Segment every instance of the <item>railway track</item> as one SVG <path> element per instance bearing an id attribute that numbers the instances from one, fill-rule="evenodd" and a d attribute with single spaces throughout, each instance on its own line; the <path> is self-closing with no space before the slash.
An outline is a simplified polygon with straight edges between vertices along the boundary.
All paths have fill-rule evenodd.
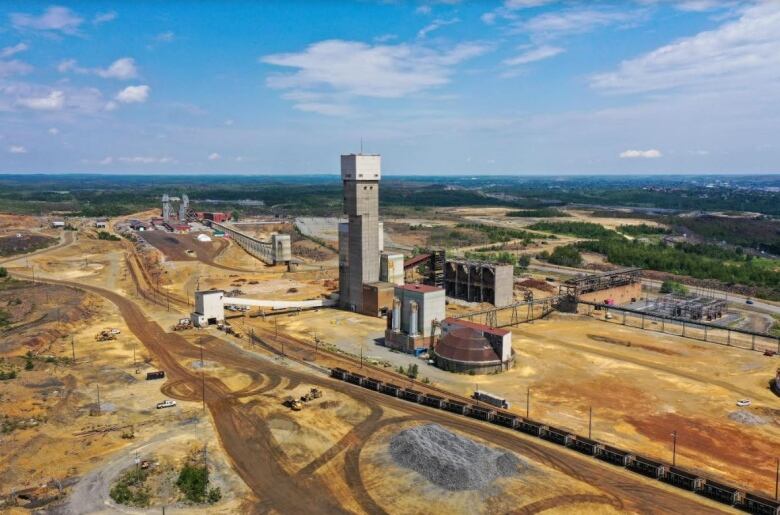
<path id="1" fill-rule="evenodd" d="M 404 414 L 401 418 L 388 421 L 372 416 L 359 426 L 348 440 L 336 444 L 338 451 L 345 450 L 348 458 L 345 473 L 350 484 L 354 485 L 352 495 L 367 513 L 382 512 L 382 508 L 370 497 L 370 492 L 361 486 L 360 453 L 370 436 L 382 427 L 414 421 L 437 423 L 484 440 L 532 459 L 601 490 L 612 505 L 620 505 L 624 510 L 642 512 L 652 505 L 656 510 L 696 513 L 718 513 L 722 510 L 695 499 L 665 489 L 648 481 L 574 455 L 569 452 L 498 427 L 410 403 L 328 378 L 315 371 L 299 371 L 280 365 L 214 337 L 203 336 L 209 360 L 260 379 L 255 386 L 259 389 L 282 380 L 303 382 L 338 391 L 366 404 L 373 410 L 389 408 Z M 183 400 L 200 401 L 205 383 L 205 401 L 214 421 L 220 440 L 236 471 L 257 496 L 248 510 L 255 512 L 274 512 L 337 513 L 345 511 L 315 471 L 329 462 L 327 456 L 304 479 L 288 472 L 286 456 L 275 444 L 267 424 L 237 399 L 236 394 L 217 378 L 203 376 L 181 363 L 199 358 L 200 349 L 177 333 L 167 333 L 156 323 L 148 320 L 136 303 L 114 292 L 95 286 L 45 279 L 50 282 L 68 285 L 102 296 L 117 306 L 131 331 L 146 347 L 160 368 L 166 371 L 171 387 L 167 391 Z"/>

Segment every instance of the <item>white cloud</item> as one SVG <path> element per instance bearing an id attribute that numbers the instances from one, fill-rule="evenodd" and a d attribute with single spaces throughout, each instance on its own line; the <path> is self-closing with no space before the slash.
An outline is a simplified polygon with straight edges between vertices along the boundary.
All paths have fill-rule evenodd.
<path id="1" fill-rule="evenodd" d="M 620 93 L 633 93 L 688 88 L 721 90 L 726 89 L 752 88 L 760 84 L 778 83 L 780 75 L 780 2 L 767 2 L 754 5 L 743 10 L 737 20 L 730 21 L 713 30 L 701 32 L 691 37 L 683 38 L 639 57 L 622 62 L 616 71 L 591 76 L 591 86 L 606 91 Z"/>
<path id="2" fill-rule="evenodd" d="M 270 88 L 292 90 L 296 92 L 309 92 L 314 90 L 343 93 L 349 95 L 383 98 L 397 98 L 449 83 L 453 66 L 484 53 L 489 49 L 485 44 L 463 43 L 445 51 L 434 50 L 423 46 L 406 44 L 390 45 L 371 45 L 359 42 L 339 40 L 326 40 L 311 45 L 301 52 L 269 55 L 262 57 L 260 61 L 272 65 L 297 69 L 294 73 L 273 75 L 266 80 Z"/>
<path id="3" fill-rule="evenodd" d="M 505 0 L 504 7 L 511 10 L 515 10 L 524 9 L 542 6 L 551 3 L 556 0 Z"/>
<path id="4" fill-rule="evenodd" d="M 491 25 L 495 23 L 499 18 L 506 19 L 517 19 L 516 11 L 538 7 L 554 2 L 556 0 L 506 0 L 501 7 L 485 13 L 481 15 L 480 19 L 486 24 Z"/>
<path id="5" fill-rule="evenodd" d="M 661 151 L 654 149 L 649 149 L 647 150 L 626 150 L 620 153 L 618 157 L 623 158 L 634 159 L 636 158 L 653 159 L 662 157 Z"/>
<path id="6" fill-rule="evenodd" d="M 222 156 L 218 153 L 214 152 L 215 153 L 211 153 L 208 157 L 208 160 L 213 161 L 219 160 L 221 157 Z"/>
<path id="7" fill-rule="evenodd" d="M 108 11 L 110 12 L 100 13 L 96 14 L 92 21 L 93 24 L 97 25 L 115 20 L 117 17 L 117 13 L 114 11 Z"/>
<path id="8" fill-rule="evenodd" d="M 74 35 L 78 33 L 78 29 L 84 20 L 69 9 L 65 7 L 52 6 L 48 8 L 44 13 L 38 16 L 22 13 L 12 13 L 10 17 L 12 25 L 18 29 L 27 29 L 58 32 L 69 35 Z"/>
<path id="9" fill-rule="evenodd" d="M 137 86 L 128 86 L 116 95 L 116 100 L 123 103 L 143 103 L 148 99 L 150 88 L 148 85 L 139 85 Z"/>
<path id="10" fill-rule="evenodd" d="M 18 53 L 25 51 L 29 48 L 27 44 L 21 42 L 13 46 L 10 46 L 0 49 L 0 58 L 5 58 L 10 57 Z"/>
<path id="11" fill-rule="evenodd" d="M 485 24 L 490 25 L 494 24 L 496 20 L 498 15 L 494 12 L 490 11 L 492 12 L 487 12 L 481 15 L 480 18 Z"/>
<path id="12" fill-rule="evenodd" d="M 547 45 L 543 45 L 525 51 L 515 57 L 502 61 L 509 66 L 514 66 L 526 64 L 539 61 L 557 56 L 565 51 L 563 48 Z"/>
<path id="13" fill-rule="evenodd" d="M 236 158 L 235 156 L 235 161 L 238 162 L 242 162 L 244 161 L 244 157 L 242 156 L 237 156 Z"/>
<path id="14" fill-rule="evenodd" d="M 98 162 L 98 164 L 104 165 L 108 165 L 113 163 L 113 157 L 109 156 L 106 157 Z"/>
<path id="15" fill-rule="evenodd" d="M 13 145 L 8 147 L 8 152 L 12 154 L 25 154 L 27 153 L 27 149 L 23 146 L 17 145 Z"/>
<path id="16" fill-rule="evenodd" d="M 65 73 L 79 69 L 78 68 L 76 59 L 65 59 L 60 62 L 57 66 L 57 70 L 61 73 Z"/>
<path id="17" fill-rule="evenodd" d="M 118 108 L 118 103 L 112 100 L 108 100 L 103 107 L 103 110 L 108 111 L 113 111 Z"/>
<path id="18" fill-rule="evenodd" d="M 42 97 L 32 97 L 20 98 L 17 100 L 17 104 L 33 110 L 52 111 L 60 110 L 64 107 L 65 97 L 64 92 L 59 90 L 52 90 L 49 95 Z"/>
<path id="19" fill-rule="evenodd" d="M 417 38 L 424 38 L 430 33 L 442 27 L 458 23 L 460 20 L 457 18 L 453 18 L 449 19 L 435 19 L 429 24 L 418 31 Z"/>
<path id="20" fill-rule="evenodd" d="M 16 75 L 21 75 L 29 73 L 33 70 L 33 67 L 26 63 L 18 60 L 12 60 L 10 61 L 0 61 L 0 77 L 6 77 Z"/>
<path id="21" fill-rule="evenodd" d="M 97 69 L 96 72 L 100 77 L 107 78 L 113 78 L 123 80 L 131 79 L 137 77 L 138 72 L 133 58 L 126 57 L 115 60 L 107 69 Z"/>
<path id="22" fill-rule="evenodd" d="M 227 126 L 233 126 L 234 124 L 234 120 L 232 119 L 227 119 L 224 121 L 224 125 Z"/>
<path id="23" fill-rule="evenodd" d="M 171 42 L 175 40 L 175 33 L 171 31 L 166 31 L 156 35 L 154 38 L 155 41 L 160 42 Z"/>
<path id="24" fill-rule="evenodd" d="M 171 157 L 141 156 L 134 156 L 130 157 L 119 157 L 118 161 L 125 163 L 138 164 L 165 164 L 176 163 L 177 161 Z"/>
<path id="25" fill-rule="evenodd" d="M 704 12 L 723 8 L 733 6 L 735 2 L 725 2 L 721 0 L 685 0 L 674 3 L 674 7 L 678 10 L 688 12 Z"/>
<path id="26" fill-rule="evenodd" d="M 432 11 L 432 9 L 430 5 L 429 5 L 424 4 L 419 6 L 415 9 L 415 13 L 420 14 L 429 15 Z"/>
<path id="27" fill-rule="evenodd" d="M 60 131 L 58 128 L 54 127 L 50 128 L 49 128 L 47 132 L 52 135 L 57 135 L 61 132 Z"/>
<path id="28" fill-rule="evenodd" d="M 61 73 L 75 72 L 81 74 L 94 74 L 103 78 L 110 78 L 122 80 L 129 80 L 138 76 L 138 71 L 134 59 L 129 57 L 124 57 L 116 60 L 106 68 L 88 68 L 80 67 L 75 59 L 67 59 L 60 62 L 57 66 L 57 70 Z"/>
<path id="29" fill-rule="evenodd" d="M 354 112 L 350 106 L 342 104 L 319 102 L 300 102 L 294 105 L 295 109 L 306 112 L 312 112 L 328 116 L 348 116 Z"/>
<path id="30" fill-rule="evenodd" d="M 516 28 L 523 32 L 529 33 L 536 38 L 553 38 L 571 34 L 579 34 L 589 32 L 597 28 L 620 23 L 625 23 L 633 21 L 644 15 L 643 11 L 624 11 L 609 9 L 581 8 L 572 8 L 567 10 L 557 11 L 549 11 L 517 24 Z"/>

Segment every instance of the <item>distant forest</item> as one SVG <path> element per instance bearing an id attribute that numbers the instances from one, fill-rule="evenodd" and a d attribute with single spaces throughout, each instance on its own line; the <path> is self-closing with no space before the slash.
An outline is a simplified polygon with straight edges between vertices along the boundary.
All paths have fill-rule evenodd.
<path id="1" fill-rule="evenodd" d="M 634 178 L 599 176 L 595 177 L 457 177 L 385 176 L 380 185 L 380 203 L 385 208 L 399 207 L 417 210 L 451 206 L 497 206 L 514 209 L 513 216 L 556 215 L 554 208 L 570 205 L 589 205 L 602 209 L 631 206 L 648 217 L 673 216 L 675 210 L 748 211 L 780 216 L 780 176 L 713 177 L 642 177 Z M 42 214 L 54 211 L 93 216 L 116 216 L 156 206 L 163 192 L 176 195 L 186 192 L 198 209 L 198 200 L 221 200 L 225 203 L 209 203 L 199 207 L 210 209 L 237 209 L 244 214 L 259 213 L 333 215 L 341 212 L 341 183 L 338 175 L 272 176 L 182 176 L 61 174 L 57 175 L 0 175 L 0 210 L 7 212 Z M 235 206 L 237 200 L 263 200 L 264 206 Z M 705 231 L 704 226 L 690 227 L 693 232 Z M 757 242 L 746 241 L 742 244 L 749 246 Z"/>

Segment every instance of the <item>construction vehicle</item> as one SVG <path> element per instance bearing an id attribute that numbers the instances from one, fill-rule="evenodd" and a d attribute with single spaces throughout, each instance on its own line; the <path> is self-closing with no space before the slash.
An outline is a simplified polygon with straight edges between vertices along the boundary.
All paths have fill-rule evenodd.
<path id="1" fill-rule="evenodd" d="M 116 338 L 115 334 L 113 333 L 109 330 L 103 330 L 95 336 L 95 340 L 99 342 L 101 342 L 115 340 Z"/>
<path id="2" fill-rule="evenodd" d="M 306 402 L 322 397 L 322 391 L 315 387 L 314 386 L 311 390 L 301 397 L 301 401 Z"/>
<path id="3" fill-rule="evenodd" d="M 177 324 L 173 326 L 173 331 L 178 331 L 187 330 L 192 328 L 192 324 L 191 319 L 187 318 L 182 318 L 178 320 Z"/>
<path id="4" fill-rule="evenodd" d="M 287 397 L 284 402 L 283 405 L 289 408 L 294 411 L 301 411 L 303 407 L 303 406 L 302 402 L 292 397 Z"/>

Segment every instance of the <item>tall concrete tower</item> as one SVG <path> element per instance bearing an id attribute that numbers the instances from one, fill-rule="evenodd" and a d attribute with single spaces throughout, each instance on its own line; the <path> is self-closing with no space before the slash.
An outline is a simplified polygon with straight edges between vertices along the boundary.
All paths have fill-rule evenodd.
<path id="1" fill-rule="evenodd" d="M 343 198 L 344 212 L 348 218 L 348 227 L 340 230 L 340 243 L 347 242 L 340 247 L 340 301 L 342 306 L 362 312 L 363 283 L 378 282 L 380 265 L 378 199 L 381 170 L 381 155 L 350 154 L 341 156 L 341 175 L 343 183 Z"/>

